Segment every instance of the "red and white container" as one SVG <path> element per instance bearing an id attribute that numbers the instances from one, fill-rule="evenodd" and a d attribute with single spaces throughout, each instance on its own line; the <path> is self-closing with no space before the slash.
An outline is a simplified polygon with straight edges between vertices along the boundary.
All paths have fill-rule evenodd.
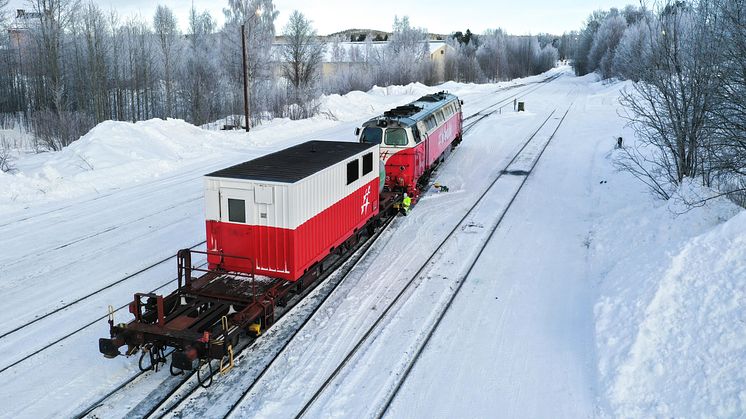
<path id="1" fill-rule="evenodd" d="M 208 251 L 221 253 L 226 256 L 209 255 L 208 261 L 212 269 L 219 267 L 231 271 L 245 272 L 296 281 L 315 263 L 321 260 L 363 226 L 379 212 L 379 148 L 377 144 L 321 141 L 310 141 L 305 143 L 209 174 L 205 176 L 206 234 Z M 238 256 L 252 260 L 241 259 L 229 256 Z"/>

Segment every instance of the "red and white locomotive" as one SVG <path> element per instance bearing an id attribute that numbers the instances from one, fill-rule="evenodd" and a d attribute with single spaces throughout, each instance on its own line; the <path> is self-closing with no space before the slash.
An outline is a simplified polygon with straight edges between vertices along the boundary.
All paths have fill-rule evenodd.
<path id="1" fill-rule="evenodd" d="M 416 200 L 430 173 L 449 153 L 461 141 L 462 131 L 462 103 L 455 95 L 443 92 L 424 96 L 408 104 L 394 108 L 364 123 L 361 129 L 356 130 L 360 143 L 380 144 L 380 158 L 385 164 L 385 190 L 406 192 Z"/>

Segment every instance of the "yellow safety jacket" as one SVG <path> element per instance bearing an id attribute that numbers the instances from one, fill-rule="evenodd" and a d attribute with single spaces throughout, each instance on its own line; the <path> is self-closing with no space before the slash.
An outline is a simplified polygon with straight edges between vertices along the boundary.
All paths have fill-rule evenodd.
<path id="1" fill-rule="evenodd" d="M 411 204 L 411 197 L 407 196 L 408 197 L 404 197 L 402 201 L 402 204 L 404 208 L 409 208 Z"/>

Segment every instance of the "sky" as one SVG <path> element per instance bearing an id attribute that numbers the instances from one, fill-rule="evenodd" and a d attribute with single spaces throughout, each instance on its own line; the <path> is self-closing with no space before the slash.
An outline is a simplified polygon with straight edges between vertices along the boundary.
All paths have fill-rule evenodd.
<path id="1" fill-rule="evenodd" d="M 408 16 L 412 26 L 426 28 L 429 32 L 445 34 L 468 29 L 475 33 L 481 33 L 488 29 L 502 28 L 512 34 L 560 33 L 581 28 L 583 22 L 592 11 L 639 3 L 635 0 L 465 0 L 455 2 L 451 0 L 362 0 L 274 0 L 275 7 L 280 13 L 276 23 L 277 33 L 281 33 L 291 12 L 298 10 L 311 20 L 318 33 L 324 35 L 352 28 L 375 29 L 390 32 L 395 16 Z M 228 5 L 227 0 L 82 0 L 95 2 L 107 10 L 114 7 L 123 17 L 139 13 L 151 21 L 156 5 L 163 4 L 173 9 L 182 29 L 186 29 L 187 14 L 193 1 L 198 11 L 209 10 L 220 26 L 223 21 L 222 9 Z M 10 9 L 29 8 L 27 0 L 10 0 Z"/>

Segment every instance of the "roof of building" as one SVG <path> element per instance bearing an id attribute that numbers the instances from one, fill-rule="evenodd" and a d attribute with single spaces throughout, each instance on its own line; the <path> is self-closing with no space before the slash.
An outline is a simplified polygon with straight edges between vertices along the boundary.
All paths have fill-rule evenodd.
<path id="1" fill-rule="evenodd" d="M 313 140 L 236 165 L 207 174 L 206 176 L 215 177 L 287 183 L 294 183 L 334 165 L 346 159 L 375 146 L 374 144 L 351 142 L 324 141 Z"/>

